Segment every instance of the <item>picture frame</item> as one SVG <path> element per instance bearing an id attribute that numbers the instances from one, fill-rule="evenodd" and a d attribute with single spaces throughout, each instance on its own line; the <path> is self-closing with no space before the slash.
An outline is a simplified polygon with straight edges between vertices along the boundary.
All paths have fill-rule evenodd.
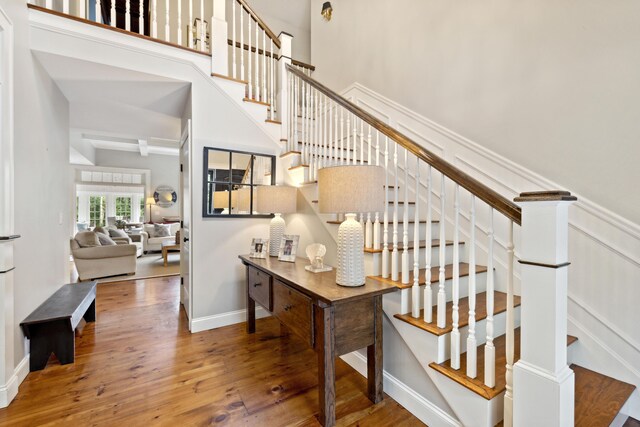
<path id="1" fill-rule="evenodd" d="M 260 238 L 253 238 L 252 240 L 249 257 L 252 258 L 266 259 L 268 252 L 268 246 L 269 240 Z"/>
<path id="2" fill-rule="evenodd" d="M 279 251 L 278 260 L 288 262 L 295 262 L 298 247 L 299 239 L 300 235 L 288 235 L 286 234 L 282 236 Z"/>

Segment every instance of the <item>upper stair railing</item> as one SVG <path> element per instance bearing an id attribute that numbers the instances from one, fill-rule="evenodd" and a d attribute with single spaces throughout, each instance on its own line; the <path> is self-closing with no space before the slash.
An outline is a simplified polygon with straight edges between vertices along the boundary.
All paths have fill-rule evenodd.
<path id="1" fill-rule="evenodd" d="M 526 281 L 528 268 L 564 267 L 563 263 L 544 263 L 539 260 L 558 255 L 551 247 L 555 244 L 566 245 L 567 218 L 553 213 L 567 210 L 568 201 L 576 199 L 564 192 L 522 194 L 518 201 L 527 208 L 529 222 L 525 224 L 522 208 L 390 126 L 294 67 L 286 65 L 287 118 L 286 123 L 286 151 L 300 153 L 301 163 L 308 167 L 308 181 L 316 180 L 318 169 L 334 165 L 365 164 L 381 166 L 386 170 L 386 190 L 385 211 L 361 214 L 361 222 L 365 223 L 365 247 L 381 253 L 381 276 L 397 282 L 401 288 L 411 287 L 411 315 L 444 329 L 450 324 L 450 364 L 453 369 L 462 371 L 472 381 L 478 376 L 478 339 L 476 330 L 477 250 L 484 243 L 487 262 L 486 293 L 486 343 L 484 347 L 483 385 L 489 388 L 497 387 L 494 312 L 495 279 L 494 268 L 496 234 L 493 223 L 498 223 L 502 235 L 506 235 L 506 324 L 506 374 L 502 385 L 506 390 L 504 398 L 504 426 L 512 425 L 514 420 L 513 373 L 515 359 L 514 258 L 514 226 L 526 225 L 520 234 L 551 242 L 549 254 L 540 253 L 540 242 L 523 244 L 520 250 L 522 267 L 521 282 L 523 288 L 522 341 L 529 338 L 529 343 L 523 347 L 522 358 L 528 357 L 537 363 L 538 372 L 553 373 L 566 378 L 566 347 L 552 346 L 556 361 L 565 361 L 548 367 L 534 354 L 527 354 L 525 349 L 536 348 L 531 344 L 562 336 L 566 344 L 566 294 L 547 295 L 547 302 L 557 316 L 552 320 L 553 331 L 541 335 L 536 327 L 531 314 L 524 299 L 527 289 L 531 291 L 530 301 L 537 302 L 539 290 Z M 468 253 L 468 312 L 460 313 L 461 269 L 459 244 L 465 236 Z M 466 366 L 461 366 L 462 351 L 460 325 L 461 314 L 468 319 L 466 342 Z M 447 235 L 453 234 L 453 251 L 452 272 L 446 271 Z M 452 318 L 447 319 L 447 276 L 452 278 Z M 552 285 L 566 290 L 566 280 L 557 277 L 547 277 Z M 485 236 L 479 237 L 478 216 L 488 225 Z M 523 383 L 531 380 L 531 365 L 522 373 Z M 439 218 L 439 236 L 432 236 L 432 225 Z M 454 228 L 447 234 L 447 219 Z M 418 226 L 425 222 L 423 237 Z M 432 246 L 437 248 L 437 255 L 432 255 Z M 520 397 L 529 392 L 522 387 Z M 425 248 L 423 260 L 420 248 Z M 410 243 L 411 226 L 414 234 Z M 433 291 L 432 282 L 438 285 Z"/>
<path id="2" fill-rule="evenodd" d="M 30 5 L 56 13 L 133 33 L 173 45 L 209 54 L 211 50 L 210 43 L 210 27 L 211 9 L 206 9 L 213 6 L 213 0 L 144 0 L 31 0 Z"/>

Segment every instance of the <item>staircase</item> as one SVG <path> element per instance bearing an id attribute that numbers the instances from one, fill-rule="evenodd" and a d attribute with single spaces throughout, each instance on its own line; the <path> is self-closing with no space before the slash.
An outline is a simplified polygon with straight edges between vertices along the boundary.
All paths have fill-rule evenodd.
<path id="1" fill-rule="evenodd" d="M 343 218 L 319 213 L 317 206 L 318 190 L 317 173 L 320 168 L 336 165 L 368 164 L 384 168 L 386 175 L 385 211 L 360 214 L 365 231 L 365 265 L 369 281 L 395 285 L 399 291 L 384 297 L 383 308 L 387 318 L 464 426 L 527 425 L 567 425 L 570 419 L 576 426 L 638 426 L 639 422 L 624 415 L 624 405 L 636 387 L 576 365 L 567 360 L 567 346 L 579 345 L 578 338 L 566 335 L 566 212 L 573 199 L 567 192 L 522 193 L 515 204 L 310 77 L 314 67 L 291 60 L 291 36 L 285 33 L 276 36 L 244 0 L 231 0 L 232 22 L 227 22 L 224 1 L 212 4 L 212 79 L 281 145 L 280 166 L 287 182 L 295 183 L 334 240 Z M 205 49 L 204 36 L 199 35 L 195 46 L 191 40 L 187 48 Z"/>

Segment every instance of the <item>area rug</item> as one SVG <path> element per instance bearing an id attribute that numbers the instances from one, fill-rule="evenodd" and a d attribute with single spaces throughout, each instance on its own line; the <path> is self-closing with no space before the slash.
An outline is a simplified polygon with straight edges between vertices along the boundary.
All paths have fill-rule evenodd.
<path id="1" fill-rule="evenodd" d="M 151 253 L 144 255 L 137 259 L 136 271 L 136 275 L 125 275 L 115 276 L 97 279 L 97 283 L 108 283 L 132 280 L 180 275 L 180 252 L 170 252 L 168 255 L 168 264 L 165 268 L 161 252 L 157 253 Z"/>

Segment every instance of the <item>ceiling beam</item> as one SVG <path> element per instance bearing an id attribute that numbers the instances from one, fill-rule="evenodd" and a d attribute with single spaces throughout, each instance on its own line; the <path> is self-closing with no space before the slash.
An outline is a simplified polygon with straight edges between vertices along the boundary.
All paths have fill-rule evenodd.
<path id="1" fill-rule="evenodd" d="M 138 139 L 138 143 L 140 154 L 140 155 L 144 157 L 148 156 L 149 152 L 149 148 L 148 145 L 147 140 L 142 139 Z"/>

